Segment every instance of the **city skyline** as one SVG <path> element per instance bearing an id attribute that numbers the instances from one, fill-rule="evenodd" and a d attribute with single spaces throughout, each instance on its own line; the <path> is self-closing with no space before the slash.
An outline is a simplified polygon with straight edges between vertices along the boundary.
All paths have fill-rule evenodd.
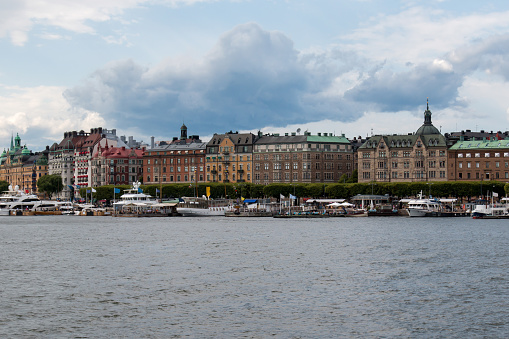
<path id="1" fill-rule="evenodd" d="M 177 135 L 182 122 L 206 141 L 212 134 L 232 130 L 271 133 L 291 132 L 296 130 L 344 134 L 349 138 L 374 134 L 409 133 L 420 125 L 428 96 L 435 126 L 443 133 L 462 130 L 508 130 L 509 101 L 504 94 L 509 88 L 509 61 L 506 56 L 509 37 L 509 4 L 501 1 L 476 2 L 450 1 L 296 1 L 215 1 L 181 0 L 148 2 L 143 0 L 98 2 L 85 0 L 79 4 L 26 1 L 4 1 L 1 12 L 0 37 L 2 67 L 0 71 L 0 116 L 3 122 L 0 140 L 7 147 L 12 134 L 20 133 L 30 149 L 36 151 L 59 140 L 65 131 L 90 129 L 99 126 L 118 129 L 120 135 L 133 135 L 147 143 L 153 134 L 158 141 Z"/>

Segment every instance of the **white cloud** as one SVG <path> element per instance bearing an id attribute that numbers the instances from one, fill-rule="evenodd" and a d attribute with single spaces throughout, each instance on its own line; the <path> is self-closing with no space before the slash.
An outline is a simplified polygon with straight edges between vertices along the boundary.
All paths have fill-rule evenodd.
<path id="1" fill-rule="evenodd" d="M 62 95 L 64 88 L 60 87 L 43 86 L 30 88 L 0 86 L 1 93 L 0 98 L 0 119 L 3 123 L 0 132 L 0 139 L 3 145 L 8 145 L 8 141 L 12 134 L 18 133 L 22 135 L 23 142 L 27 142 L 29 147 L 35 151 L 40 150 L 45 146 L 45 142 L 51 144 L 56 141 L 60 140 L 65 131 L 86 129 L 105 125 L 105 121 L 98 113 L 70 107 Z"/>
<path id="2" fill-rule="evenodd" d="M 121 17 L 124 11 L 150 4 L 157 4 L 171 6 L 191 5 L 203 2 L 214 2 L 218 0 L 153 0 L 84 0 L 80 1 L 58 0 L 1 0 L 0 5 L 0 38 L 9 36 L 14 45 L 22 46 L 27 42 L 29 33 L 35 25 L 40 25 L 59 28 L 71 32 L 85 34 L 97 34 L 92 25 L 95 22 L 104 22 L 116 19 L 124 23 Z M 113 37 L 109 36 L 106 40 L 111 41 Z M 117 38 L 113 40 L 118 42 Z"/>
<path id="3" fill-rule="evenodd" d="M 364 23 L 365 27 L 357 29 L 353 33 L 344 35 L 339 38 L 344 42 L 343 47 L 353 50 L 369 58 L 380 60 L 389 60 L 394 64 L 404 64 L 408 62 L 419 63 L 429 62 L 436 58 L 464 45 L 489 36 L 498 34 L 509 29 L 509 11 L 455 16 L 449 12 L 436 10 L 425 7 L 413 7 L 393 15 L 380 15 L 373 18 L 368 22 Z"/>

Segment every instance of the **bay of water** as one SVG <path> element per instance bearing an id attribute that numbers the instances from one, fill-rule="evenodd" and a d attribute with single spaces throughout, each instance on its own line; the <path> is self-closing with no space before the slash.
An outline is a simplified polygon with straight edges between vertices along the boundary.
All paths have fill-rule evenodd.
<path id="1" fill-rule="evenodd" d="M 475 220 L 468 218 L 414 218 L 400 217 L 378 218 L 283 219 L 263 218 L 158 218 L 138 219 L 103 217 L 42 216 L 38 217 L 1 217 L 0 223 L 0 338 L 181 338 L 395 338 L 509 338 L 509 222 L 505 220 Z"/>

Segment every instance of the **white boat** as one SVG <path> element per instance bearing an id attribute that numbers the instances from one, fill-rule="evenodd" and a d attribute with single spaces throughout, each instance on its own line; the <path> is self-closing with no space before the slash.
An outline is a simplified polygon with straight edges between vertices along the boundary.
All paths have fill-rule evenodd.
<path id="1" fill-rule="evenodd" d="M 62 213 L 62 215 L 75 215 L 75 208 L 73 203 L 69 201 L 60 201 L 62 202 L 57 202 L 57 205 L 60 210 Z"/>
<path id="2" fill-rule="evenodd" d="M 485 205 L 476 205 L 475 209 L 472 212 L 472 216 L 475 220 L 476 219 L 495 217 L 505 217 L 505 216 L 509 217 L 509 212 L 506 205 L 502 204 L 489 204 Z"/>
<path id="3" fill-rule="evenodd" d="M 130 206 L 137 207 L 141 209 L 148 209 L 154 205 L 159 204 L 158 200 L 149 195 L 139 191 L 140 183 L 135 181 L 132 188 L 127 190 L 124 190 L 124 194 L 120 196 L 120 200 L 113 203 L 114 209 L 116 211 L 122 211 L 124 206 Z"/>
<path id="4" fill-rule="evenodd" d="M 472 212 L 472 216 L 474 219 L 493 218 L 509 218 L 509 203 L 508 205 L 509 198 L 502 198 L 501 201 L 503 203 L 494 203 L 494 198 L 492 195 L 492 200 L 490 204 L 486 203 L 487 204 L 477 204 Z"/>
<path id="5" fill-rule="evenodd" d="M 11 211 L 16 211 L 20 212 L 25 211 L 34 211 L 36 207 L 40 205 L 41 201 L 36 195 L 32 194 L 28 194 L 22 191 L 20 191 L 17 185 L 13 190 L 12 186 L 9 186 L 9 190 L 3 192 L 2 196 L 0 196 L 0 216 L 6 216 L 11 214 Z"/>
<path id="6" fill-rule="evenodd" d="M 435 199 L 427 199 L 422 197 L 422 190 L 417 199 L 413 199 L 408 202 L 407 210 L 410 217 L 423 217 L 431 215 L 441 211 L 441 205 L 439 201 Z"/>
<path id="7" fill-rule="evenodd" d="M 225 216 L 226 212 L 232 210 L 233 206 L 231 205 L 229 200 L 211 200 L 204 198 L 182 198 L 177 206 L 177 213 L 183 216 Z"/>

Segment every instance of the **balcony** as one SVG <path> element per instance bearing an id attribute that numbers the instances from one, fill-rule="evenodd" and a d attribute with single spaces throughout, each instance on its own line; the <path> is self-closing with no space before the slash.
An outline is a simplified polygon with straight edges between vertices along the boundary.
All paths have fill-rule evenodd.
<path id="1" fill-rule="evenodd" d="M 238 168 L 237 173 L 241 174 L 239 173 L 244 173 L 244 170 L 243 169 L 239 169 Z"/>
<path id="2" fill-rule="evenodd" d="M 215 175 L 217 174 L 217 170 L 212 170 L 211 173 Z"/>

